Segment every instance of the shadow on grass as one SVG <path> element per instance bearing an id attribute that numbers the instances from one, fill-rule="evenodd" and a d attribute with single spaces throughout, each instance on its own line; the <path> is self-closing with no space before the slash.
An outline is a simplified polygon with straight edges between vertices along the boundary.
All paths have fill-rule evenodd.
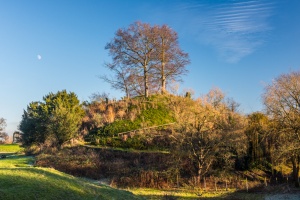
<path id="1" fill-rule="evenodd" d="M 27 156 L 16 154 L 10 154 L 5 158 L 0 159 L 0 168 L 4 168 L 19 167 L 27 167 L 34 164 L 35 158 L 31 156 Z"/>

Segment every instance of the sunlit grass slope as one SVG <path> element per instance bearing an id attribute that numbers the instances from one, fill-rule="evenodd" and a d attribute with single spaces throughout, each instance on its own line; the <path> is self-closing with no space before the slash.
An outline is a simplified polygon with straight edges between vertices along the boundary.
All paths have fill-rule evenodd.
<path id="1" fill-rule="evenodd" d="M 119 199 L 140 199 L 129 192 L 117 190 L 107 186 L 97 185 L 88 180 L 74 177 L 53 169 L 45 168 L 31 167 L 26 163 L 32 163 L 33 159 L 32 157 L 20 156 L 14 156 L 4 159 L 0 159 L 0 199 L 4 199 L 8 200 L 13 199 L 22 199 L 26 200 L 37 199 L 48 199 L 63 200 L 70 199 L 74 200 L 79 199 Z"/>
<path id="2" fill-rule="evenodd" d="M 14 153 L 19 152 L 23 150 L 24 149 L 17 144 L 1 144 L 0 147 L 0 153 Z"/>

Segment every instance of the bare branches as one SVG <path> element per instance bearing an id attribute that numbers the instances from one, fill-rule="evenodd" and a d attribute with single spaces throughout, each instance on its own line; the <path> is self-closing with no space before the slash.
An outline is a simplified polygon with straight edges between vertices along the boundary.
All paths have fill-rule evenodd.
<path id="1" fill-rule="evenodd" d="M 299 133 L 300 129 L 300 71 L 296 72 L 292 72 L 288 74 L 282 74 L 277 78 L 269 85 L 265 88 L 265 92 L 263 95 L 264 103 L 266 107 L 267 111 L 271 118 L 271 119 L 275 121 L 277 125 L 277 131 L 278 131 L 276 135 L 277 139 L 277 159 L 283 159 L 287 158 L 291 161 L 293 168 L 293 176 L 296 186 L 299 187 L 299 181 L 298 177 L 299 171 L 300 153 L 299 149 L 300 141 L 300 137 Z"/>
<path id="2" fill-rule="evenodd" d="M 151 26 L 147 23 L 135 22 L 126 29 L 119 29 L 116 33 L 114 39 L 106 45 L 105 49 L 109 50 L 109 53 L 112 57 L 113 62 L 105 66 L 112 71 L 114 75 L 114 77 L 101 76 L 101 79 L 111 84 L 112 88 L 124 91 L 128 98 L 130 93 L 135 94 L 139 94 L 143 90 L 142 94 L 147 97 L 151 93 L 157 92 L 160 87 L 162 93 L 166 92 L 166 86 L 169 80 L 180 80 L 180 76 L 186 73 L 187 71 L 185 67 L 189 62 L 188 54 L 183 52 L 179 47 L 177 33 L 167 26 L 166 25 L 158 26 Z"/>
<path id="3" fill-rule="evenodd" d="M 265 90 L 263 97 L 265 106 L 266 106 L 268 112 L 274 120 L 281 124 L 282 128 L 288 128 L 292 130 L 296 134 L 300 128 L 300 72 L 292 72 L 289 74 L 284 74 L 275 79 L 272 84 L 268 85 Z M 300 143 L 300 138 L 299 141 Z"/>
<path id="4" fill-rule="evenodd" d="M 0 118 L 0 144 L 5 143 L 9 138 L 8 134 L 7 133 L 3 132 L 6 126 L 6 120 L 4 118 Z"/>
<path id="5" fill-rule="evenodd" d="M 3 131 L 6 126 L 6 120 L 4 118 L 0 118 L 0 131 Z"/>

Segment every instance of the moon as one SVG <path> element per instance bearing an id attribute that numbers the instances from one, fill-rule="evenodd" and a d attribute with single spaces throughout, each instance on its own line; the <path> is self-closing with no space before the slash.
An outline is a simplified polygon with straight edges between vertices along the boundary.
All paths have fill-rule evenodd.
<path id="1" fill-rule="evenodd" d="M 38 60 L 41 60 L 42 58 L 42 56 L 38 54 L 37 57 Z"/>

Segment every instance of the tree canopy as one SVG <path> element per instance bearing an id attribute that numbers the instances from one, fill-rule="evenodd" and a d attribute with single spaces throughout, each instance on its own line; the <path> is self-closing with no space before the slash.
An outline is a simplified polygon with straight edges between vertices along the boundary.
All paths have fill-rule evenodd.
<path id="1" fill-rule="evenodd" d="M 179 46 L 177 33 L 169 27 L 165 25 L 159 26 L 158 25 L 152 26 L 146 23 L 135 22 L 127 28 L 119 29 L 116 33 L 114 39 L 106 45 L 105 49 L 109 50 L 109 53 L 113 61 L 105 66 L 114 73 L 114 78 L 109 78 L 106 76 L 100 76 L 103 80 L 111 84 L 113 88 L 123 90 L 128 98 L 133 95 L 143 95 L 148 98 L 150 92 L 151 93 L 157 92 L 160 89 L 163 94 L 166 90 L 168 81 L 175 80 L 180 80 L 180 76 L 187 73 L 186 66 L 190 61 L 187 53 L 184 53 Z"/>
<path id="2" fill-rule="evenodd" d="M 266 110 L 270 117 L 276 124 L 277 134 L 277 138 L 280 138 L 280 142 L 277 142 L 277 149 L 280 149 L 279 154 L 281 157 L 285 157 L 289 159 L 293 166 L 293 176 L 297 186 L 299 187 L 299 181 L 300 153 L 300 147 L 299 149 L 300 141 L 300 72 L 299 71 L 295 72 L 292 72 L 288 74 L 283 74 L 278 77 L 270 84 L 265 88 L 265 92 L 263 95 L 264 103 Z"/>

